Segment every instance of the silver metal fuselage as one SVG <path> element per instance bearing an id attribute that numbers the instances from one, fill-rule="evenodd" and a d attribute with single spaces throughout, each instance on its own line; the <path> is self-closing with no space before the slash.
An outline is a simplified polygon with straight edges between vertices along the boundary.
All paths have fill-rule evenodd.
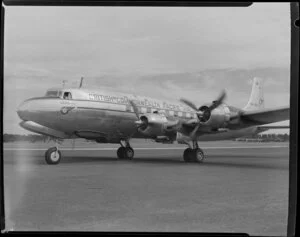
<path id="1" fill-rule="evenodd" d="M 135 122 L 137 119 L 132 107 L 128 101 L 132 99 L 136 103 L 140 113 L 151 113 L 155 111 L 166 114 L 166 116 L 184 120 L 189 120 L 193 118 L 197 118 L 197 115 L 188 107 L 179 103 L 158 100 L 147 97 L 115 92 L 110 92 L 106 90 L 95 90 L 62 88 L 64 89 L 58 89 L 63 93 L 67 91 L 71 93 L 73 99 L 63 99 L 63 97 L 42 97 L 34 98 L 24 101 L 20 106 L 18 110 L 18 114 L 22 121 L 23 127 L 34 132 L 38 132 L 25 125 L 25 122 L 39 125 L 58 132 L 62 138 L 70 138 L 90 136 L 92 138 L 94 133 L 96 137 L 100 135 L 106 138 L 113 143 L 117 142 L 122 138 L 142 138 L 146 136 L 138 132 Z M 223 140 L 230 139 L 256 133 L 257 129 L 256 126 L 241 129 L 211 134 L 199 134 L 198 140 Z"/>

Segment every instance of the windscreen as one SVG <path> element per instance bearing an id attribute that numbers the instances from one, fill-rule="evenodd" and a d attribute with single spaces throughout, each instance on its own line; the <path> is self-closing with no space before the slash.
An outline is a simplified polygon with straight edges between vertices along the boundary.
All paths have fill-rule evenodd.
<path id="1" fill-rule="evenodd" d="M 60 97 L 62 94 L 62 92 L 57 90 L 49 90 L 47 91 L 45 96 L 48 97 Z"/>

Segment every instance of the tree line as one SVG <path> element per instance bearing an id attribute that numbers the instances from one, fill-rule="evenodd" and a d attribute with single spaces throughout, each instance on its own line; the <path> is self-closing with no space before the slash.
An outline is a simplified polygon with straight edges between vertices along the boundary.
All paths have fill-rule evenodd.
<path id="1" fill-rule="evenodd" d="M 237 139 L 236 140 L 242 141 L 247 139 L 251 139 L 264 142 L 269 142 L 273 141 L 278 142 L 285 142 L 289 141 L 289 134 L 285 133 L 286 134 L 257 134 L 250 136 L 245 137 Z"/>
<path id="2" fill-rule="evenodd" d="M 11 142 L 23 141 L 32 142 L 32 143 L 40 141 L 44 142 L 47 141 L 48 137 L 49 136 L 42 135 L 30 134 L 26 135 L 10 134 L 5 134 L 7 133 L 3 134 L 3 141 L 4 143 Z"/>

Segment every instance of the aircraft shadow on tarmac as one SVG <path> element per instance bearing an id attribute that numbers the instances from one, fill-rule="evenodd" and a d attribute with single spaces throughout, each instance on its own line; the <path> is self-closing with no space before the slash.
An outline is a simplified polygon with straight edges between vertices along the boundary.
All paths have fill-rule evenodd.
<path id="1" fill-rule="evenodd" d="M 119 160 L 115 157 L 88 157 L 64 157 L 61 162 L 61 164 L 90 163 L 106 164 L 109 163 L 117 165 L 132 164 L 132 165 L 146 163 L 150 164 L 169 165 L 179 165 L 181 166 L 186 165 L 193 166 L 197 165 L 200 167 L 229 167 L 244 168 L 267 169 L 277 169 L 284 170 L 288 169 L 288 162 L 285 164 L 279 163 L 269 163 L 272 162 L 268 157 L 268 163 L 254 163 L 257 162 L 252 160 L 250 164 L 250 158 L 259 159 L 259 157 L 248 156 L 244 157 L 238 156 L 208 156 L 204 163 L 199 164 L 195 163 L 186 163 L 179 157 L 171 158 L 173 157 L 163 158 L 158 158 L 148 157 L 136 158 L 132 160 Z M 230 157 L 235 159 L 233 160 L 226 160 Z M 221 161 L 224 157 L 225 161 Z M 247 160 L 243 160 L 244 158 L 248 158 Z M 46 163 L 41 160 L 41 163 Z"/>

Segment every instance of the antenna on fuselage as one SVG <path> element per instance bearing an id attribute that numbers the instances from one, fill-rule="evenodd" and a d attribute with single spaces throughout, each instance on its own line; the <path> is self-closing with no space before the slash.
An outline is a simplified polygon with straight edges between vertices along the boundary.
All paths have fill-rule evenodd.
<path id="1" fill-rule="evenodd" d="M 81 79 L 79 87 L 80 89 L 82 87 L 82 83 L 84 78 L 82 76 Z"/>

